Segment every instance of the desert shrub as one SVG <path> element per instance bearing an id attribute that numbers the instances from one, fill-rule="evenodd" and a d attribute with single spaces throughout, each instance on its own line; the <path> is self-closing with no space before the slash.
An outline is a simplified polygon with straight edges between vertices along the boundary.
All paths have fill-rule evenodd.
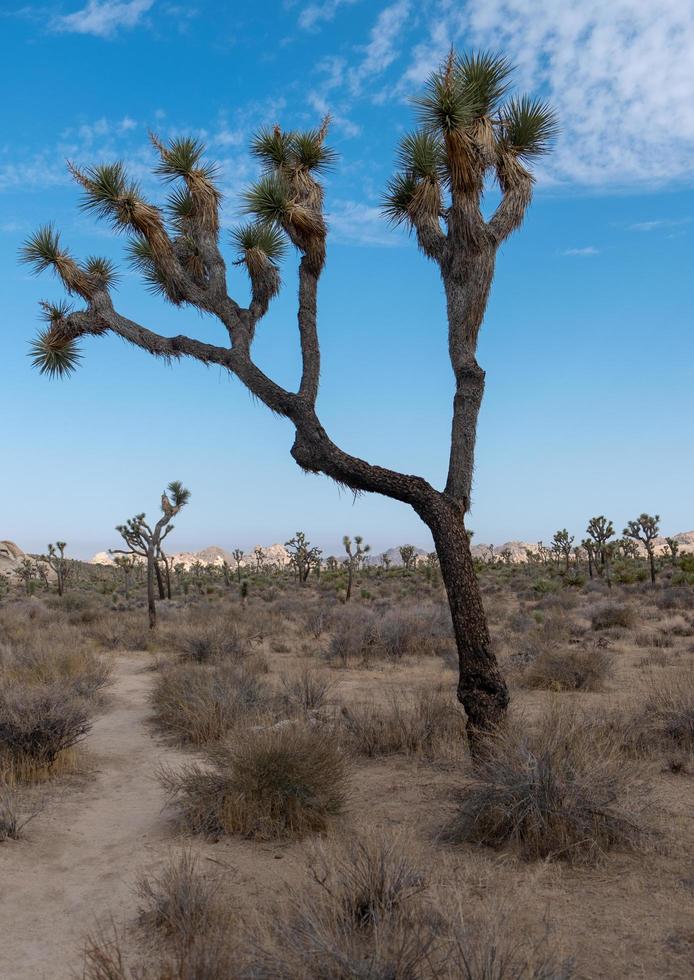
<path id="1" fill-rule="evenodd" d="M 209 623 L 203 626 L 188 626 L 176 629 L 172 636 L 174 649 L 180 652 L 182 659 L 200 663 L 207 663 L 214 660 L 239 661 L 249 654 L 248 642 L 242 637 L 238 624 L 223 621 Z"/>
<path id="2" fill-rule="evenodd" d="M 556 649 L 567 641 L 570 633 L 570 620 L 562 611 L 554 610 L 546 614 L 536 611 L 537 621 L 529 628 L 525 628 L 516 634 L 505 638 L 505 643 L 510 649 L 510 659 L 516 665 L 523 665 L 530 664 L 545 655 L 551 655 L 555 653 Z"/>
<path id="3" fill-rule="evenodd" d="M 7 840 L 16 840 L 20 838 L 24 827 L 35 815 L 37 811 L 24 813 L 20 800 L 12 788 L 0 780 L 0 843 Z"/>
<path id="4" fill-rule="evenodd" d="M 562 650 L 547 650 L 540 654 L 528 667 L 522 677 L 522 685 L 531 689 L 542 689 L 556 691 L 574 691 L 578 690 L 593 691 L 601 690 L 604 682 L 611 672 L 611 659 L 608 654 L 598 649 L 590 650 L 575 648 Z"/>
<path id="5" fill-rule="evenodd" d="M 630 729 L 632 746 L 639 750 L 661 749 L 667 752 L 694 752 L 694 667 L 684 667 L 649 677 L 640 699 L 640 704 L 631 718 Z"/>
<path id="6" fill-rule="evenodd" d="M 144 926 L 160 931 L 180 943 L 188 946 L 197 935 L 208 931 L 219 916 L 219 883 L 203 875 L 199 867 L 199 862 L 189 849 L 170 858 L 158 875 L 143 875 L 138 882 L 137 891 L 140 902 L 139 919 Z"/>
<path id="7" fill-rule="evenodd" d="M 71 688 L 75 694 L 87 698 L 95 698 L 110 681 L 111 667 L 106 661 L 90 652 L 78 637 L 51 634 L 50 639 L 40 642 L 41 637 L 36 637 L 32 643 L 26 643 L 21 646 L 5 647 L 0 655 L 0 682 L 18 685 L 46 685 L 62 683 Z"/>
<path id="8" fill-rule="evenodd" d="M 463 736 L 463 723 L 460 711 L 443 689 L 427 689 L 414 693 L 402 691 L 393 692 L 385 704 L 373 702 L 343 708 L 341 714 L 341 728 L 347 744 L 354 753 L 371 757 L 400 753 L 411 755 L 434 755 L 446 745 L 459 744 Z"/>
<path id="9" fill-rule="evenodd" d="M 450 615 L 443 605 L 415 605 L 408 608 L 378 610 L 366 609 L 362 606 L 346 608 L 335 614 L 333 633 L 328 653 L 329 659 L 339 661 L 344 667 L 352 660 L 359 660 L 367 665 L 374 660 L 386 660 L 395 661 L 412 656 L 440 656 L 448 660 L 454 645 Z"/>
<path id="10" fill-rule="evenodd" d="M 104 649 L 113 651 L 118 650 L 130 651 L 149 650 L 153 640 L 147 627 L 146 619 L 141 612 L 119 611 L 113 611 L 98 620 L 87 628 L 86 633 L 90 637 Z"/>
<path id="11" fill-rule="evenodd" d="M 599 735 L 597 728 L 574 712 L 557 710 L 545 717 L 535 730 L 523 731 L 517 725 L 491 738 L 475 777 L 460 796 L 457 813 L 443 832 L 443 838 L 451 843 L 473 842 L 495 847 L 512 843 L 525 859 L 560 859 L 571 862 L 594 862 L 612 848 L 635 848 L 646 839 L 647 833 L 641 821 L 643 806 L 635 780 L 618 751 Z"/>
<path id="12" fill-rule="evenodd" d="M 161 771 L 162 782 L 179 809 L 184 824 L 194 833 L 203 833 L 216 837 L 227 833 L 266 839 L 303 836 L 312 832 L 323 832 L 333 818 L 341 813 L 345 803 L 347 786 L 347 768 L 345 760 L 335 740 L 326 733 L 297 722 L 289 722 L 263 728 L 249 729 L 210 750 L 210 767 L 194 764 L 179 772 Z"/>
<path id="13" fill-rule="evenodd" d="M 310 668 L 305 668 L 297 674 L 289 676 L 284 675 L 281 679 L 283 700 L 288 710 L 298 710 L 309 714 L 318 711 L 326 705 L 328 696 L 333 687 L 332 681 L 324 674 Z"/>
<path id="14" fill-rule="evenodd" d="M 637 647 L 642 648 L 666 649 L 673 647 L 673 641 L 672 637 L 662 632 L 638 631 L 634 637 L 634 642 Z"/>
<path id="15" fill-rule="evenodd" d="M 349 837 L 346 841 L 328 845 L 322 843 L 312 849 L 310 857 L 311 876 L 320 886 L 323 896 L 333 905 L 335 917 L 345 926 L 361 929 L 374 926 L 401 910 L 425 889 L 425 876 L 410 858 L 411 845 L 401 836 L 367 832 Z"/>
<path id="16" fill-rule="evenodd" d="M 206 665 L 186 663 L 167 667 L 157 677 L 150 696 L 155 723 L 169 735 L 180 742 L 201 745 L 220 739 L 235 727 L 240 721 L 260 712 L 268 706 L 270 696 L 264 684 L 252 670 L 227 663 Z"/>
<path id="17" fill-rule="evenodd" d="M 658 608 L 665 610 L 687 610 L 691 609 L 694 597 L 691 589 L 683 586 L 674 586 L 663 589 L 661 594 L 657 597 L 656 602 Z"/>
<path id="18" fill-rule="evenodd" d="M 613 628 L 621 628 L 628 629 L 634 626 L 636 619 L 635 610 L 630 606 L 620 605 L 613 603 L 606 603 L 596 610 L 592 617 L 591 622 L 592 629 L 598 631 Z"/>
<path id="19" fill-rule="evenodd" d="M 29 779 L 42 770 L 50 770 L 60 755 L 83 739 L 91 728 L 88 705 L 84 700 L 75 695 L 72 689 L 64 684 L 33 686 L 10 685 L 0 692 L 0 768 L 16 779 Z"/>

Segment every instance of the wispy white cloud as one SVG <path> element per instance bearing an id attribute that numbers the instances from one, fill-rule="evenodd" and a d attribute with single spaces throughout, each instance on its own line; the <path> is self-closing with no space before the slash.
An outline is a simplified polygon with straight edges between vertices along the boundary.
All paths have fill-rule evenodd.
<path id="1" fill-rule="evenodd" d="M 588 257 L 600 254 L 600 250 L 593 246 L 587 246 L 585 247 L 565 249 L 561 254 L 565 256 Z"/>
<path id="2" fill-rule="evenodd" d="M 404 239 L 402 234 L 390 228 L 383 218 L 380 208 L 351 200 L 336 200 L 326 216 L 332 240 L 346 244 L 388 246 L 397 246 L 403 244 Z"/>
<path id="3" fill-rule="evenodd" d="M 670 229 L 691 223 L 692 218 L 686 217 L 679 219 L 660 219 L 638 222 L 629 226 L 629 231 L 644 232 L 649 232 L 657 230 Z"/>
<path id="4" fill-rule="evenodd" d="M 86 34 L 109 39 L 121 28 L 131 28 L 137 25 L 154 4 L 154 0 L 88 0 L 86 6 L 75 12 L 54 18 L 51 24 L 53 31 Z"/>
<path id="5" fill-rule="evenodd" d="M 584 0 L 572 4 L 546 0 L 470 0 L 463 5 L 445 0 L 429 0 L 427 7 L 429 34 L 413 48 L 401 88 L 411 92 L 441 60 L 451 42 L 461 46 L 481 46 L 504 51 L 518 66 L 518 81 L 523 87 L 545 94 L 558 110 L 562 128 L 556 151 L 543 170 L 544 179 L 598 186 L 666 183 L 694 176 L 694 5 L 690 0 L 658 0 L 657 4 L 636 0 Z"/>
<path id="6" fill-rule="evenodd" d="M 323 0 L 323 2 L 316 2 L 310 3 L 301 10 L 298 19 L 299 26 L 305 30 L 315 30 L 322 24 L 333 20 L 341 7 L 350 6 L 360 1 L 358 0 Z"/>
<path id="7" fill-rule="evenodd" d="M 398 41 L 411 13 L 412 6 L 410 0 L 397 0 L 381 11 L 370 33 L 369 41 L 363 50 L 363 57 L 360 63 L 350 71 L 349 79 L 352 92 L 358 92 L 365 81 L 383 73 L 395 60 L 399 52 Z"/>

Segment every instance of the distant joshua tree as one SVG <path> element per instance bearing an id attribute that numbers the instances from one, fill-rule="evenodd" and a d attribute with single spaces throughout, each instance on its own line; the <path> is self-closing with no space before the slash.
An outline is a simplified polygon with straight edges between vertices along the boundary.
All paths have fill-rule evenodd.
<path id="1" fill-rule="evenodd" d="M 384 553 L 381 556 L 381 562 L 386 572 L 388 571 L 391 565 L 392 561 L 388 554 Z"/>
<path id="2" fill-rule="evenodd" d="M 607 543 L 615 534 L 613 523 L 603 515 L 590 518 L 587 527 L 587 534 L 594 541 L 599 559 L 599 568 L 600 574 L 603 574 L 608 557 L 607 550 Z"/>
<path id="3" fill-rule="evenodd" d="M 284 544 L 290 555 L 290 564 L 294 566 L 300 583 L 305 584 L 312 569 L 319 567 L 322 553 L 321 549 L 317 547 L 312 547 L 304 532 L 298 530 L 294 537 Z"/>
<path id="4" fill-rule="evenodd" d="M 147 567 L 147 587 L 149 628 L 154 629 L 156 624 L 155 577 L 157 573 L 157 560 L 161 554 L 161 543 L 175 527 L 170 522 L 189 501 L 190 491 L 184 487 L 180 481 L 172 481 L 162 495 L 161 502 L 162 516 L 152 528 L 145 519 L 144 513 L 135 516 L 116 528 L 128 547 L 127 551 L 114 549 L 113 553 L 119 555 L 135 555 L 145 559 Z"/>
<path id="5" fill-rule="evenodd" d="M 409 570 L 414 567 L 414 565 L 416 558 L 416 549 L 413 545 L 407 544 L 398 548 L 402 563 L 405 569 Z"/>
<path id="6" fill-rule="evenodd" d="M 256 563 L 256 570 L 259 574 L 262 571 L 265 560 L 265 553 L 263 548 L 257 545 L 254 549 L 254 555 Z"/>
<path id="7" fill-rule="evenodd" d="M 236 549 L 232 552 L 232 556 L 235 562 L 236 568 L 236 574 L 239 585 L 241 584 L 241 563 L 244 557 L 244 552 L 240 549 Z"/>
<path id="8" fill-rule="evenodd" d="M 221 194 L 216 184 L 214 167 L 203 162 L 204 147 L 194 139 L 152 140 L 159 160 L 156 170 L 165 183 L 178 182 L 164 211 L 146 200 L 121 163 L 68 169 L 84 192 L 84 208 L 130 235 L 130 259 L 153 289 L 175 305 L 188 306 L 216 317 L 228 342 L 223 346 L 181 335 L 170 337 L 154 332 L 115 309 L 112 291 L 117 271 L 107 258 L 74 259 L 50 224 L 27 240 L 21 256 L 38 272 L 52 267 L 70 294 L 85 302 L 79 310 L 63 302 L 42 305 L 47 325 L 34 342 L 32 359 L 43 374 L 68 375 L 80 362 L 79 340 L 113 334 L 168 363 L 187 357 L 232 373 L 270 410 L 289 419 L 297 430 L 291 454 L 303 471 L 324 474 L 355 491 L 379 493 L 410 505 L 431 530 L 448 596 L 459 655 L 458 697 L 467 712 L 469 740 L 474 751 L 480 742 L 476 735 L 502 723 L 510 697 L 492 650 L 464 518 L 470 507 L 477 422 L 486 377 L 476 358 L 477 343 L 490 292 L 498 250 L 522 224 L 533 194 L 532 162 L 550 149 L 557 129 L 554 112 L 543 101 L 509 95 L 512 66 L 505 58 L 487 52 L 459 55 L 452 51 L 442 66 L 430 76 L 422 95 L 414 100 L 420 128 L 402 138 L 398 154 L 399 171 L 390 182 L 384 204 L 386 217 L 413 230 L 420 249 L 439 269 L 446 297 L 449 353 L 455 381 L 448 476 L 442 491 L 423 478 L 372 464 L 344 451 L 331 440 L 316 413 L 320 368 L 317 310 L 318 283 L 325 264 L 327 229 L 320 176 L 335 162 L 335 153 L 326 145 L 328 118 L 314 131 L 285 131 L 278 126 L 260 131 L 251 144 L 265 170 L 245 195 L 244 209 L 254 220 L 235 231 L 232 241 L 251 282 L 251 301 L 245 308 L 228 294 L 227 269 L 219 244 Z M 287 390 L 262 371 L 250 351 L 258 326 L 280 288 L 279 262 L 288 240 L 299 252 L 298 318 L 302 371 L 297 391 Z M 488 218 L 482 211 L 483 194 L 492 179 L 500 186 L 500 201 Z"/>
<path id="9" fill-rule="evenodd" d="M 134 554 L 116 554 L 113 560 L 115 565 L 122 571 L 124 580 L 124 588 L 125 598 L 129 600 L 131 579 L 132 574 L 138 563 L 138 557 Z"/>
<path id="10" fill-rule="evenodd" d="M 658 515 L 653 516 L 643 513 L 635 520 L 629 521 L 627 526 L 622 532 L 625 537 L 644 544 L 649 560 L 651 583 L 655 585 L 656 579 L 655 552 L 654 539 L 658 537 L 660 516 Z"/>
<path id="11" fill-rule="evenodd" d="M 588 565 L 589 578 L 593 579 L 593 573 L 596 560 L 597 551 L 598 551 L 596 542 L 591 538 L 584 538 L 581 542 L 580 546 L 586 554 Z"/>
<path id="12" fill-rule="evenodd" d="M 552 550 L 558 559 L 563 557 L 565 564 L 565 570 L 568 575 L 574 537 L 569 535 L 567 528 L 555 532 L 552 542 Z"/>
<path id="13" fill-rule="evenodd" d="M 66 582 L 69 576 L 69 568 L 68 561 L 65 557 L 66 542 L 59 541 L 54 544 L 47 544 L 47 554 L 40 559 L 47 564 L 54 572 L 56 576 L 56 583 L 58 595 L 63 596 Z"/>
<path id="14" fill-rule="evenodd" d="M 672 565 L 676 565 L 679 548 L 679 542 L 674 538 L 670 537 L 666 537 L 666 546 L 664 550 L 665 555 L 669 557 Z"/>
<path id="15" fill-rule="evenodd" d="M 367 544 L 362 547 L 363 537 L 355 534 L 354 543 L 355 547 L 353 551 L 351 538 L 346 535 L 343 538 L 343 544 L 348 557 L 346 562 L 348 571 L 348 582 L 345 601 L 350 601 L 352 589 L 354 572 L 359 569 L 364 557 L 370 551 L 371 546 Z"/>

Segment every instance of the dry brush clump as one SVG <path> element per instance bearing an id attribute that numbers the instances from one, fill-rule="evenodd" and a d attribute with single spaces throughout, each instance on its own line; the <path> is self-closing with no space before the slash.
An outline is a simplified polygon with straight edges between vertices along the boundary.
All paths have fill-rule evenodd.
<path id="1" fill-rule="evenodd" d="M 272 697 L 266 686 L 248 664 L 240 667 L 232 663 L 223 662 L 208 664 L 186 663 L 165 666 L 157 676 L 150 697 L 154 721 L 166 733 L 179 742 L 201 746 L 222 739 L 242 721 L 247 722 L 250 717 L 258 717 L 268 710 Z"/>
<path id="2" fill-rule="evenodd" d="M 592 629 L 597 631 L 611 629 L 632 629 L 637 621 L 636 610 L 630 605 L 609 602 L 599 606 L 592 616 L 591 621 Z"/>
<path id="3" fill-rule="evenodd" d="M 334 614 L 331 639 L 326 655 L 329 661 L 336 662 L 345 667 L 356 661 L 367 666 L 372 662 L 382 660 L 396 662 L 408 657 L 438 656 L 450 661 L 455 651 L 450 615 L 441 605 L 416 604 L 400 608 L 387 606 L 380 611 L 349 606 Z"/>
<path id="4" fill-rule="evenodd" d="M 91 728 L 91 709 L 85 699 L 76 695 L 64 684 L 30 686 L 12 685 L 0 691 L 0 776 L 11 782 L 30 782 L 45 777 L 57 769 L 59 761 L 87 735 Z"/>
<path id="5" fill-rule="evenodd" d="M 532 729 L 522 720 L 491 738 L 473 779 L 459 795 L 456 814 L 442 832 L 442 840 L 453 844 L 474 843 L 497 847 L 512 845 L 527 860 L 552 858 L 577 863 L 594 863 L 611 849 L 639 849 L 652 837 L 644 818 L 647 801 L 641 784 L 614 744 L 600 734 L 599 727 L 573 710 L 554 708 Z"/>
<path id="6" fill-rule="evenodd" d="M 137 884 L 137 892 L 140 904 L 139 921 L 146 929 L 162 934 L 183 946 L 189 946 L 197 936 L 210 931 L 213 926 L 224 919 L 223 901 L 226 897 L 222 891 L 220 879 L 203 874 L 196 856 L 188 848 L 177 855 L 172 855 L 159 872 L 142 875 Z"/>
<path id="7" fill-rule="evenodd" d="M 606 679 L 610 676 L 612 668 L 612 660 L 609 654 L 599 649 L 585 649 L 574 647 L 566 649 L 545 650 L 526 668 L 521 677 L 521 685 L 530 689 L 542 689 L 556 692 L 571 691 L 589 691 L 594 692 L 602 690 Z"/>
<path id="8" fill-rule="evenodd" d="M 324 832 L 333 820 L 343 812 L 347 800 L 348 778 L 347 762 L 336 740 L 328 732 L 311 727 L 300 721 L 288 721 L 274 724 L 270 720 L 265 724 L 236 732 L 232 738 L 209 749 L 209 765 L 193 764 L 179 772 L 163 770 L 161 779 L 184 824 L 190 831 L 217 837 L 228 834 L 264 839 L 302 837 L 307 834 Z"/>
<path id="9" fill-rule="evenodd" d="M 413 692 L 402 690 L 393 691 L 384 703 L 370 702 L 343 707 L 339 719 L 339 731 L 347 747 L 355 754 L 370 757 L 385 756 L 399 753 L 429 757 L 433 757 L 461 745 L 464 733 L 464 721 L 460 709 L 443 687 L 422 689 Z"/>
<path id="10" fill-rule="evenodd" d="M 694 751 L 694 666 L 671 668 L 649 676 L 639 693 L 638 704 L 624 722 L 626 746 L 640 754 L 656 751 L 664 753 L 675 762 L 676 769 L 680 756 L 690 756 Z"/>

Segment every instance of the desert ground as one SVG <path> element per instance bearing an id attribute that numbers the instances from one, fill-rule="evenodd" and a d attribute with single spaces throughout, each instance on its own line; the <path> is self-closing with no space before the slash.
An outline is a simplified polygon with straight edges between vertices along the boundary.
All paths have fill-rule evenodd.
<path id="1" fill-rule="evenodd" d="M 694 573 L 687 558 L 660 560 L 655 586 L 642 559 L 616 563 L 611 580 L 550 561 L 524 565 L 477 563 L 494 644 L 512 693 L 509 729 L 492 739 L 485 760 L 472 768 L 456 696 L 455 643 L 436 563 L 410 568 L 361 568 L 349 603 L 345 602 L 345 569 L 324 570 L 301 585 L 289 571 L 249 571 L 226 583 L 215 569 L 177 574 L 171 599 L 158 603 L 158 628 L 148 631 L 143 582 L 135 575 L 127 594 L 118 570 L 81 564 L 60 598 L 50 582 L 10 586 L 0 600 L 0 971 L 3 980 L 280 978 L 571 978 L 688 978 L 694 974 Z"/>

